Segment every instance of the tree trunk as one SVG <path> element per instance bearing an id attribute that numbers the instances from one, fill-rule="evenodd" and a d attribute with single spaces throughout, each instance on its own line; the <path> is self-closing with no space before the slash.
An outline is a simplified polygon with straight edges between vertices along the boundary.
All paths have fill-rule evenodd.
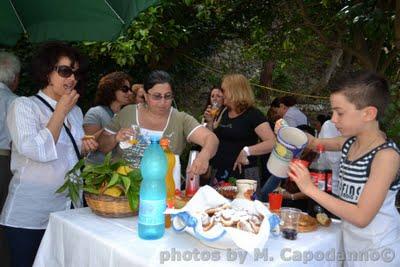
<path id="1" fill-rule="evenodd" d="M 267 60 L 263 62 L 263 68 L 260 74 L 260 84 L 263 86 L 272 87 L 273 81 L 272 82 L 272 77 L 274 66 L 274 62 L 271 60 Z M 268 97 L 268 90 L 263 88 L 260 89 L 262 90 L 260 96 L 262 99 L 262 100 L 266 101 Z"/>
<path id="2" fill-rule="evenodd" d="M 323 78 L 323 82 L 325 86 L 328 84 L 334 73 L 336 69 L 339 65 L 340 58 L 341 58 L 343 54 L 343 50 L 338 48 L 332 51 L 331 60 L 331 62 L 327 69 L 326 68 L 325 74 Z"/>

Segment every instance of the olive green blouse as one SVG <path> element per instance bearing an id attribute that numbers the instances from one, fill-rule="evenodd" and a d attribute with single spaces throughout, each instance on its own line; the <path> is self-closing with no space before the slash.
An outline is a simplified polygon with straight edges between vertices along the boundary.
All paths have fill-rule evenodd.
<path id="1" fill-rule="evenodd" d="M 163 137 L 167 137 L 170 141 L 170 148 L 174 154 L 180 155 L 184 149 L 187 143 L 187 140 L 190 136 L 198 127 L 202 127 L 196 119 L 192 116 L 184 112 L 181 112 L 176 109 L 172 107 L 171 108 L 166 127 L 163 131 Z M 123 108 L 119 113 L 115 115 L 110 123 L 104 128 L 109 132 L 114 134 L 122 128 L 129 128 L 133 124 L 139 125 L 140 129 L 141 127 L 138 121 L 138 105 L 128 105 Z"/>

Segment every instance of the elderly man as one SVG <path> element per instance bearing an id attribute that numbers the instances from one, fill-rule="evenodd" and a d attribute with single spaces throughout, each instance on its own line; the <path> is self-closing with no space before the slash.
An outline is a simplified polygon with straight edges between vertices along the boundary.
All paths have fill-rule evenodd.
<path id="1" fill-rule="evenodd" d="M 11 178 L 10 163 L 10 159 L 11 139 L 7 127 L 6 122 L 7 110 L 11 103 L 18 96 L 13 93 L 18 88 L 20 68 L 21 68 L 19 59 L 14 55 L 10 53 L 0 51 L 0 169 L 2 170 L 0 173 L 0 213 L 3 207 L 4 203 L 7 196 L 9 183 Z"/>
<path id="2" fill-rule="evenodd" d="M 18 96 L 13 93 L 18 88 L 20 68 L 21 68 L 19 59 L 11 53 L 0 51 L 0 171 L 0 214 L 8 193 L 8 188 L 12 175 L 10 169 L 10 160 L 11 140 L 6 123 L 7 110 L 11 103 Z M 8 247 L 5 241 L 3 229 L 0 228 L 0 255 L 2 266 L 9 266 L 9 252 Z"/>

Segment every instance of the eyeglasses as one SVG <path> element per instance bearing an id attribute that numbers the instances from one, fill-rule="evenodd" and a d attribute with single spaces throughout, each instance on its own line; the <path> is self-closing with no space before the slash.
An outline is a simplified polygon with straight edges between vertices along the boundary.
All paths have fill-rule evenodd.
<path id="1" fill-rule="evenodd" d="M 123 85 L 120 90 L 124 93 L 130 92 L 131 90 L 130 86 L 124 85 Z"/>
<path id="2" fill-rule="evenodd" d="M 164 96 L 160 94 L 153 94 L 147 93 L 151 98 L 151 99 L 155 101 L 159 101 L 163 99 L 163 98 L 167 101 L 168 101 L 172 100 L 174 96 L 173 95 L 172 93 L 168 94 L 165 94 Z"/>
<path id="3" fill-rule="evenodd" d="M 65 65 L 58 65 L 60 66 L 55 66 L 54 69 L 58 74 L 60 76 L 64 78 L 69 78 L 73 73 L 74 75 L 76 80 L 78 80 L 79 79 L 81 74 L 80 75 L 79 69 L 75 70 L 72 69 L 72 67 Z"/>

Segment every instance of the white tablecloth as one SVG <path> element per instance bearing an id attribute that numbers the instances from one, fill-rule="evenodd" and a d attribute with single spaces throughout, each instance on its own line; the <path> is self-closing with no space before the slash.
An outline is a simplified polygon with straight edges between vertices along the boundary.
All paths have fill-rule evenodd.
<path id="1" fill-rule="evenodd" d="M 59 212 L 51 214 L 49 223 L 35 260 L 34 266 L 39 267 L 43 266 L 54 267 L 60 266 L 83 267 L 98 267 L 107 266 L 111 267 L 136 266 L 204 266 L 208 264 L 212 266 L 274 266 L 297 266 L 307 264 L 307 266 L 340 266 L 340 262 L 336 261 L 336 254 L 341 250 L 341 233 L 338 221 L 333 223 L 328 229 L 320 227 L 317 231 L 310 233 L 300 233 L 295 241 L 287 240 L 280 237 L 270 237 L 266 244 L 265 249 L 259 251 L 258 256 L 252 257 L 241 250 L 218 250 L 206 246 L 193 237 L 186 233 L 177 233 L 171 229 L 167 229 L 163 238 L 151 241 L 143 240 L 138 237 L 137 217 L 115 219 L 103 218 L 92 213 L 88 207 L 74 210 Z"/>

